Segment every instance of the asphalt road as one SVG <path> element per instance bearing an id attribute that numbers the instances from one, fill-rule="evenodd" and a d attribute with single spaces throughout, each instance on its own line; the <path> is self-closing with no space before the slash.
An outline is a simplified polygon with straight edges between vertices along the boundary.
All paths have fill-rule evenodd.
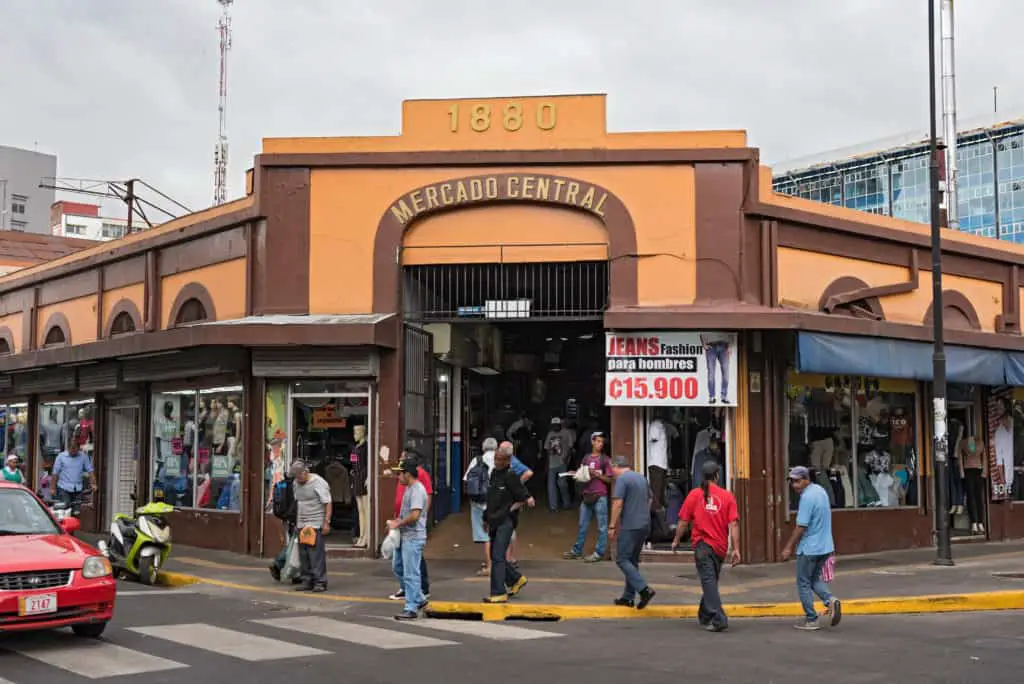
<path id="1" fill-rule="evenodd" d="M 235 680 L 253 684 L 357 682 L 361 683 L 444 684 L 481 679 L 489 684 L 520 684 L 534 680 L 594 684 L 634 682 L 677 684 L 681 681 L 784 682 L 803 681 L 913 683 L 1010 681 L 1020 666 L 1024 643 L 1024 615 L 1011 613 L 910 616 L 850 617 L 838 629 L 809 634 L 792 629 L 792 620 L 735 620 L 729 632 L 709 635 L 690 622 L 652 620 L 545 623 L 481 623 L 423 620 L 411 625 L 390 620 L 398 605 L 323 602 L 216 589 L 146 590 L 126 584 L 114 621 L 101 641 L 82 640 L 63 632 L 0 637 L 0 684 L 79 684 L 89 681 L 145 681 L 149 684 L 201 684 Z"/>

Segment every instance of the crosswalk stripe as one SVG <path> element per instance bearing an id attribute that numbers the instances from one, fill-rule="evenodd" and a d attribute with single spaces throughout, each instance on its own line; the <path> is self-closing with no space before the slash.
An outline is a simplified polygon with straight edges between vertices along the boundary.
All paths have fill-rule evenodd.
<path id="1" fill-rule="evenodd" d="M 131 631 L 176 643 L 251 662 L 269 661 L 328 654 L 329 652 L 301 645 L 205 624 L 197 623 L 127 628 Z"/>
<path id="2" fill-rule="evenodd" d="M 6 649 L 27 657 L 89 679 L 100 679 L 119 676 L 144 674 L 190 667 L 185 664 L 102 641 L 87 641 L 76 638 L 43 643 L 3 645 Z"/>
<path id="3" fill-rule="evenodd" d="M 254 623 L 278 629 L 290 630 L 320 637 L 372 647 L 385 650 L 456 645 L 458 643 L 425 636 L 346 622 L 320 616 L 295 617 L 253 620 Z"/>
<path id="4" fill-rule="evenodd" d="M 565 636 L 560 633 L 540 630 L 536 630 L 501 624 L 485 622 L 474 622 L 455 620 L 421 619 L 405 623 L 412 626 L 459 634 L 469 635 L 485 639 L 500 641 L 513 641 L 542 639 Z"/>

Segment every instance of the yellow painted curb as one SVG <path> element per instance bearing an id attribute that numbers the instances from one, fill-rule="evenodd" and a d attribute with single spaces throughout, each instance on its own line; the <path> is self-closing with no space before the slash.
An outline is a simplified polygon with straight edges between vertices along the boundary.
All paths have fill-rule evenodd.
<path id="1" fill-rule="evenodd" d="M 697 617 L 697 605 L 651 605 L 642 611 L 625 607 L 609 606 L 521 604 L 513 602 L 505 604 L 489 604 L 469 602 L 432 602 L 427 610 L 428 615 L 439 617 L 479 617 L 486 621 L 501 621 L 510 619 L 543 620 L 606 619 L 688 619 Z M 965 612 L 1008 610 L 1024 610 L 1024 591 L 1007 591 L 966 594 L 852 599 L 843 601 L 843 613 L 847 615 L 864 615 Z M 738 604 L 725 606 L 728 616 L 739 618 L 796 617 L 803 613 L 799 602 L 769 604 Z"/>
<path id="2" fill-rule="evenodd" d="M 200 578 L 191 575 L 174 572 L 159 571 L 157 578 L 157 584 L 169 587 L 182 587 L 196 584 L 200 582 Z"/>

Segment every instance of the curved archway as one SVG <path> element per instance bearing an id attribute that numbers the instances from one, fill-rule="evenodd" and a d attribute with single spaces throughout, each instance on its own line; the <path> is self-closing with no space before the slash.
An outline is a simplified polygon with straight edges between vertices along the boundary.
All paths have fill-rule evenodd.
<path id="1" fill-rule="evenodd" d="M 944 290 L 942 294 L 943 318 L 943 327 L 949 329 L 975 331 L 982 328 L 980 319 L 974 306 L 964 294 L 956 290 Z M 932 326 L 934 317 L 933 302 L 927 309 L 922 324 Z"/>
<path id="2" fill-rule="evenodd" d="M 168 328 L 172 328 L 199 322 L 217 320 L 214 303 L 209 291 L 201 284 L 193 282 L 186 285 L 179 291 L 172 304 L 168 321 Z"/>
<path id="3" fill-rule="evenodd" d="M 136 332 L 142 329 L 142 316 L 137 306 L 131 299 L 123 298 L 112 306 L 104 328 L 104 338 Z"/>
<path id="4" fill-rule="evenodd" d="M 623 305 L 635 304 L 637 300 L 637 243 L 635 227 L 626 205 L 613 193 L 603 187 L 581 179 L 545 174 L 499 173 L 448 179 L 414 189 L 395 199 L 380 219 L 375 236 L 373 263 L 373 311 L 391 313 L 399 310 L 398 292 L 400 267 L 394 258 L 401 246 L 404 233 L 419 219 L 444 212 L 504 202 L 550 205 L 589 213 L 600 219 L 606 227 L 609 243 L 608 254 L 610 278 L 614 285 L 611 303 Z"/>
<path id="5" fill-rule="evenodd" d="M 66 315 L 60 312 L 54 312 L 47 320 L 42 329 L 44 331 L 41 347 L 49 347 L 67 345 L 72 344 L 72 339 L 70 325 Z"/>
<path id="6" fill-rule="evenodd" d="M 0 356 L 7 355 L 15 353 L 15 346 L 13 334 L 10 328 L 6 326 L 0 326 Z"/>
<path id="7" fill-rule="evenodd" d="M 885 320 L 885 314 L 878 297 L 872 296 L 856 298 L 857 293 L 869 290 L 870 286 L 862 280 L 854 276 L 841 276 L 833 281 L 826 287 L 819 300 L 818 310 L 827 313 L 862 318 L 869 318 L 877 320 Z"/>

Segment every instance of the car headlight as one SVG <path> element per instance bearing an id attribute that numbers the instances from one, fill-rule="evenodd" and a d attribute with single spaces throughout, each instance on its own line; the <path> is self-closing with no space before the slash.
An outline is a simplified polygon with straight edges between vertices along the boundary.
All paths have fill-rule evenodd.
<path id="1" fill-rule="evenodd" d="M 105 577 L 112 574 L 111 564 L 107 558 L 99 556 L 93 556 L 86 559 L 82 569 L 82 577 L 86 579 L 93 579 Z"/>

